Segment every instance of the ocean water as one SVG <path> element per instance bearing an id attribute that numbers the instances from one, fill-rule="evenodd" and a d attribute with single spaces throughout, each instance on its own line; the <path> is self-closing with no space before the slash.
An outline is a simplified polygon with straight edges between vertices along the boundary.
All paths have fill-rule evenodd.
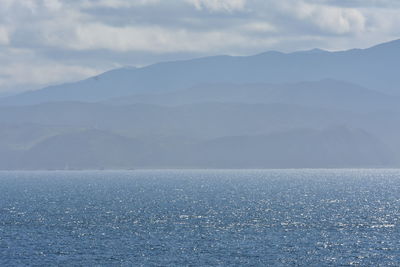
<path id="1" fill-rule="evenodd" d="M 188 171 L 139 171 L 113 172 L 109 171 L 77 172 L 0 172 L 0 266 L 344 266 L 400 266 L 400 170 L 278 170 Z"/>

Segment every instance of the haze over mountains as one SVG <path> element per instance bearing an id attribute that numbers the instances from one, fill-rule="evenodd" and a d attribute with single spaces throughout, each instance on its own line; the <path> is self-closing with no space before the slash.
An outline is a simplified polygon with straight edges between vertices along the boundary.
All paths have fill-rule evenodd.
<path id="1" fill-rule="evenodd" d="M 160 63 L 146 67 L 117 69 L 79 82 L 54 86 L 9 97 L 0 98 L 0 169 L 119 169 L 142 168 L 263 168 L 400 167 L 400 74 L 400 41 L 394 41 L 363 50 L 357 49 L 340 52 L 313 50 L 287 54 L 272 52 L 246 57 L 219 56 L 182 61 Z"/>

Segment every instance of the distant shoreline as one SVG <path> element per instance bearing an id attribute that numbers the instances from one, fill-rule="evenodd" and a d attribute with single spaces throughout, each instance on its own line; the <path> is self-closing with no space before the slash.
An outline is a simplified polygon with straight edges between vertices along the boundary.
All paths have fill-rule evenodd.
<path id="1" fill-rule="evenodd" d="M 154 171 L 291 171 L 300 170 L 319 171 L 323 170 L 330 171 L 341 170 L 345 171 L 360 170 L 400 170 L 400 167 L 351 167 L 347 168 L 202 168 L 164 168 L 154 168 L 122 169 L 80 169 L 64 170 L 60 169 L 48 170 L 43 169 L 25 170 L 0 170 L 0 173 L 9 172 L 131 172 Z"/>

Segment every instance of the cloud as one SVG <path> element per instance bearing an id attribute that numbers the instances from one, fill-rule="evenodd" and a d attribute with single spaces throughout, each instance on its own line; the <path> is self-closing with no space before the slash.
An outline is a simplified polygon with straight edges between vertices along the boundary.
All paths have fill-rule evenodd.
<path id="1" fill-rule="evenodd" d="M 354 8 L 339 7 L 319 4 L 311 4 L 300 0 L 295 2 L 291 1 L 286 1 L 282 0 L 276 5 L 279 10 L 288 16 L 299 21 L 301 23 L 306 23 L 320 29 L 322 33 L 342 34 L 353 33 L 359 33 L 364 31 L 366 27 L 366 19 L 364 15 L 361 11 Z"/>
<path id="2" fill-rule="evenodd" d="M 56 83 L 74 81 L 98 74 L 98 70 L 80 66 L 72 66 L 56 63 L 58 62 L 42 62 L 39 66 L 32 68 L 32 65 L 17 63 L 9 63 L 6 67 L 1 69 L 0 74 L 1 78 L 0 79 L 0 86 L 5 88 L 14 87 L 19 87 L 28 89 L 31 87 L 32 89 L 38 86 L 45 86 Z"/>
<path id="3" fill-rule="evenodd" d="M 2 62 L 2 66 L 0 69 L 0 88 L 4 90 L 9 88 L 20 89 L 30 89 L 55 83 L 73 81 L 98 74 L 101 70 L 77 65 L 71 65 L 60 62 L 57 62 L 49 60 L 44 60 L 36 56 L 35 53 L 29 50 L 12 48 L 14 49 L 5 49 L 0 52 L 0 61 Z M 36 63 L 40 61 L 40 65 Z"/>
<path id="4" fill-rule="evenodd" d="M 309 3 L 314 4 L 320 4 L 333 6 L 344 7 L 365 8 L 399 8 L 400 6 L 400 2 L 395 0 L 349 0 L 345 1 L 341 0 L 310 0 Z"/>
<path id="5" fill-rule="evenodd" d="M 240 10 L 242 10 L 245 8 L 246 0 L 188 0 L 186 1 L 192 4 L 199 10 L 207 9 L 211 11 L 218 12 L 218 11 L 227 12 L 232 12 Z"/>
<path id="6" fill-rule="evenodd" d="M 9 44 L 9 35 L 6 27 L 0 25 L 0 45 L 5 45 Z"/>
<path id="7" fill-rule="evenodd" d="M 161 0 L 137 0 L 133 1 L 125 0 L 83 0 L 81 4 L 82 7 L 87 8 L 99 7 L 120 8 L 125 8 L 138 6 L 142 6 L 159 4 Z"/>
<path id="8" fill-rule="evenodd" d="M 236 46 L 252 46 L 253 44 L 248 42 L 249 40 L 243 36 L 234 32 L 213 31 L 199 32 L 192 32 L 185 29 L 167 29 L 157 26 L 144 26 L 136 27 L 132 26 L 124 27 L 114 27 L 102 24 L 88 24 L 79 26 L 73 36 L 68 36 L 69 42 L 60 36 L 54 36 L 48 39 L 48 44 L 57 47 L 65 47 L 66 49 L 83 50 L 106 49 L 120 52 L 139 51 L 157 53 L 188 52 L 204 52 L 221 51 L 225 48 Z M 246 30 L 259 31 L 269 31 L 273 28 L 267 24 L 248 24 L 243 26 Z"/>
<path id="9" fill-rule="evenodd" d="M 255 22 L 251 22 L 244 24 L 241 26 L 239 28 L 246 32 L 265 33 L 272 32 L 276 32 L 277 30 L 277 28 L 273 25 L 267 22 L 259 21 L 253 21 Z"/>

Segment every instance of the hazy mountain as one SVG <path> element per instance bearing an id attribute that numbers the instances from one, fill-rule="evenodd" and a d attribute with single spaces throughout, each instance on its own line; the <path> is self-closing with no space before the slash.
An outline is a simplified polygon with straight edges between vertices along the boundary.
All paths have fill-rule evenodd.
<path id="1" fill-rule="evenodd" d="M 49 87 L 38 91 L 24 93 L 13 97 L 4 98 L 0 103 L 9 105 L 18 104 L 29 104 L 56 101 L 100 101 L 140 93 L 150 93 L 180 90 L 201 84 L 209 83 L 287 83 L 305 81 L 317 81 L 323 79 L 333 79 L 345 81 L 383 92 L 400 95 L 399 89 L 400 77 L 398 73 L 400 66 L 400 39 L 367 49 L 355 49 L 341 52 L 309 51 L 290 53 L 269 52 L 252 56 L 243 57 L 219 56 L 182 61 L 160 63 L 141 68 L 126 68 L 113 70 L 92 78 L 78 82 Z"/>
<path id="2" fill-rule="evenodd" d="M 45 139 L 26 151 L 22 151 L 16 167 L 30 169 L 63 169 L 67 168 L 82 169 L 119 168 L 126 168 L 130 166 L 138 165 L 137 159 L 143 156 L 146 152 L 142 144 L 137 141 L 111 133 L 95 130 L 84 130 L 75 132 L 62 134 Z"/>
<path id="3" fill-rule="evenodd" d="M 182 61 L 161 63 L 142 68 L 126 68 L 111 71 L 99 76 L 75 83 L 55 86 L 2 99 L 0 109 L 0 169 L 116 169 L 139 168 L 256 168 L 395 167 L 400 166 L 400 96 L 395 95 L 400 78 L 397 72 L 400 66 L 400 40 L 367 49 L 338 52 L 315 50 L 287 54 L 271 52 L 249 57 L 237 57 L 221 56 Z"/>
<path id="4" fill-rule="evenodd" d="M 60 127 L 87 128 L 94 128 L 133 137 L 148 136 L 182 136 L 207 139 L 235 135 L 252 135 L 268 133 L 272 131 L 281 131 L 296 128 L 307 128 L 320 129 L 335 125 L 352 125 L 363 128 L 367 127 L 372 128 L 376 121 L 369 121 L 369 116 L 346 111 L 284 104 L 252 104 L 230 103 L 206 103 L 169 107 L 144 104 L 139 104 L 123 106 L 113 106 L 101 104 L 92 104 L 72 102 L 61 102 L 19 107 L 0 107 L 0 123 L 14 123 L 23 124 L 32 123 L 42 125 L 52 125 Z M 371 126 L 362 123 L 363 121 L 370 122 Z M 380 117 L 378 122 L 382 123 Z"/>
<path id="5" fill-rule="evenodd" d="M 106 104 L 119 105 L 125 105 L 142 103 L 160 105 L 175 106 L 210 102 L 229 103 L 268 104 L 279 103 L 326 108 L 343 109 L 357 111 L 392 110 L 400 110 L 400 97 L 379 93 L 351 83 L 327 79 L 315 82 L 304 82 L 281 84 L 265 84 L 261 83 L 255 84 L 238 84 L 226 83 L 198 85 L 188 89 L 177 91 L 163 93 L 149 94 L 141 94 L 126 96 L 105 101 Z"/>
<path id="6" fill-rule="evenodd" d="M 141 104 L 122 106 L 112 106 L 103 104 L 68 102 L 62 102 L 18 107 L 0 107 L 0 169 L 70 169 L 185 168 L 250 168 L 317 167 L 351 167 L 400 166 L 400 143 L 398 139 L 400 132 L 400 116 L 391 112 L 378 112 L 365 114 L 342 110 L 282 104 L 203 103 L 171 107 Z M 367 130 L 350 130 L 356 128 L 362 128 Z"/>
<path id="7" fill-rule="evenodd" d="M 23 149 L 6 152 L 10 158 L 0 161 L 0 169 L 114 169 L 145 168 L 259 168 L 327 167 L 358 167 L 375 166 L 379 167 L 390 166 L 393 162 L 392 153 L 374 137 L 364 131 L 352 130 L 342 127 L 327 129 L 322 131 L 293 129 L 294 130 L 266 135 L 226 137 L 205 141 L 182 142 L 178 139 L 168 141 L 166 145 L 160 145 L 160 142 L 151 142 L 147 139 L 128 138 L 108 132 L 96 130 L 84 130 L 61 134 L 44 140 L 27 149 Z"/>
<path id="8" fill-rule="evenodd" d="M 350 130 L 344 127 L 337 127 L 320 131 L 310 130 L 294 130 L 257 136 L 247 136 L 225 137 L 209 141 L 198 146 L 194 162 L 195 166 L 221 168 L 300 168 L 343 167 L 386 166 L 393 164 L 392 153 L 377 139 L 364 131 L 356 130 Z"/>

